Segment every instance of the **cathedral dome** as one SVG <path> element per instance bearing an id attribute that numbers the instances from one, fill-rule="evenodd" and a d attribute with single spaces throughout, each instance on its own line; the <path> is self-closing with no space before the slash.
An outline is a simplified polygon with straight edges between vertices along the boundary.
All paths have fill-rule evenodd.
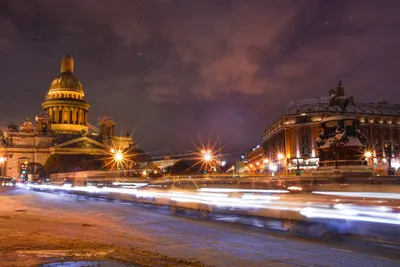
<path id="1" fill-rule="evenodd" d="M 61 74 L 53 80 L 49 89 L 49 90 L 53 90 L 62 89 L 60 90 L 70 89 L 79 91 L 83 91 L 83 87 L 79 80 L 75 77 L 73 73 L 74 71 L 74 61 L 71 55 L 67 54 L 68 55 L 63 56 L 61 63 Z"/>
<path id="2" fill-rule="evenodd" d="M 74 90 L 83 91 L 83 87 L 79 80 L 70 72 L 64 72 L 53 80 L 49 89 L 49 90 L 66 89 L 70 89 Z"/>
<path id="3" fill-rule="evenodd" d="M 42 108 L 48 113 L 51 121 L 51 130 L 54 132 L 77 132 L 88 131 L 88 113 L 89 105 L 86 100 L 82 85 L 74 75 L 74 61 L 71 55 L 67 54 L 61 59 L 61 74 L 53 80 L 42 104 Z"/>

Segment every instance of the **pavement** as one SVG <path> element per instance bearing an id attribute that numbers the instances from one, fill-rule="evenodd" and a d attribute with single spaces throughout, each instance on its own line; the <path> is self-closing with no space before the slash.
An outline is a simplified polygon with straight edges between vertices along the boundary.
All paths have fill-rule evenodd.
<path id="1" fill-rule="evenodd" d="M 400 254 L 385 248 L 375 248 L 358 244 L 339 243 L 301 237 L 269 231 L 262 228 L 242 224 L 203 220 L 194 215 L 184 216 L 171 216 L 166 208 L 158 208 L 150 205 L 134 204 L 127 202 L 92 199 L 80 196 L 34 192 L 23 189 L 2 189 L 0 193 L 0 266 L 37 266 L 42 263 L 61 260 L 106 259 L 119 260 L 133 266 L 287 266 L 378 266 L 383 267 L 400 266 Z"/>

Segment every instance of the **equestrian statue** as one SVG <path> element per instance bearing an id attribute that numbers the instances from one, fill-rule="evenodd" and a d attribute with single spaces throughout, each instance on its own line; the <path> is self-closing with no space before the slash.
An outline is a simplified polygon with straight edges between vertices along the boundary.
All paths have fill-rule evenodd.
<path id="1" fill-rule="evenodd" d="M 355 105 L 353 97 L 345 97 L 344 89 L 340 80 L 336 89 L 337 90 L 331 89 L 329 91 L 329 103 L 328 110 L 330 106 L 331 107 L 338 106 L 341 108 L 341 113 L 345 113 L 346 108 L 350 103 L 352 106 L 356 106 Z"/>

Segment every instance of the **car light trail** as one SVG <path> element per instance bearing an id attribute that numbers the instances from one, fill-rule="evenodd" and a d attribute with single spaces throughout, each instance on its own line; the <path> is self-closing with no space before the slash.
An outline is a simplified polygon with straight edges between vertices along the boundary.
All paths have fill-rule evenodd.
<path id="1" fill-rule="evenodd" d="M 345 192 L 327 191 L 314 191 L 311 193 L 316 194 L 330 195 L 341 196 L 355 197 L 374 198 L 393 199 L 400 199 L 400 194 L 398 193 L 391 193 L 371 192 Z"/>
<path id="2" fill-rule="evenodd" d="M 240 189 L 222 188 L 201 188 L 200 191 L 205 192 L 218 192 L 237 193 L 245 193 L 243 192 L 250 193 L 289 193 L 289 191 L 287 190 L 273 190 L 255 189 Z"/>
<path id="3" fill-rule="evenodd" d="M 400 214 L 394 211 L 398 208 L 372 204 L 367 205 L 365 202 L 337 203 L 336 196 L 342 196 L 373 197 L 399 199 L 400 194 L 386 193 L 344 192 L 327 192 L 315 191 L 314 194 L 319 195 L 334 195 L 336 198 L 318 197 L 313 196 L 314 202 L 306 201 L 309 197 L 300 197 L 297 195 L 291 195 L 287 190 L 271 190 L 216 188 L 203 188 L 199 190 L 186 191 L 172 190 L 162 191 L 144 188 L 138 189 L 134 188 L 114 187 L 78 186 L 74 187 L 69 184 L 61 185 L 38 185 L 28 184 L 26 188 L 51 191 L 55 192 L 59 191 L 87 193 L 100 196 L 110 194 L 122 194 L 134 196 L 141 201 L 140 198 L 148 198 L 150 202 L 156 199 L 167 205 L 176 205 L 169 201 L 177 202 L 176 206 L 180 207 L 180 203 L 185 203 L 182 208 L 189 207 L 195 210 L 205 209 L 204 204 L 207 210 L 213 210 L 214 207 L 219 208 L 225 208 L 234 213 L 235 211 L 246 212 L 249 214 L 267 217 L 269 216 L 280 216 L 279 212 L 272 215 L 274 210 L 279 211 L 291 211 L 295 215 L 305 219 L 325 219 L 348 220 L 396 225 L 400 225 Z M 273 193 L 288 193 L 284 197 L 273 195 Z M 332 206 L 331 202 L 335 202 Z"/>

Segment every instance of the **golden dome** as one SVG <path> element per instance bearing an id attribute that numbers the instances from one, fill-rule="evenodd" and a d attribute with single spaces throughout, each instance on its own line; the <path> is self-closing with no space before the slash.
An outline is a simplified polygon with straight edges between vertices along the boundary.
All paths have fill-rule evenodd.
<path id="1" fill-rule="evenodd" d="M 79 80 L 70 72 L 64 72 L 59 76 L 54 79 L 50 86 L 49 90 L 58 89 L 71 89 L 81 91 L 83 91 L 83 87 Z"/>
<path id="2" fill-rule="evenodd" d="M 74 90 L 83 91 L 83 87 L 82 85 L 77 78 L 73 75 L 74 69 L 74 62 L 73 57 L 69 54 L 67 54 L 62 58 L 61 63 L 61 75 L 55 78 L 51 84 L 50 89 L 50 90 L 59 89 L 70 89 Z"/>
<path id="3" fill-rule="evenodd" d="M 42 108 L 48 113 L 51 120 L 51 130 L 55 132 L 75 132 L 88 131 L 88 110 L 90 106 L 85 99 L 84 96 L 83 86 L 74 75 L 74 61 L 71 55 L 67 54 L 61 59 L 61 74 L 52 81 L 50 88 L 42 104 Z"/>

